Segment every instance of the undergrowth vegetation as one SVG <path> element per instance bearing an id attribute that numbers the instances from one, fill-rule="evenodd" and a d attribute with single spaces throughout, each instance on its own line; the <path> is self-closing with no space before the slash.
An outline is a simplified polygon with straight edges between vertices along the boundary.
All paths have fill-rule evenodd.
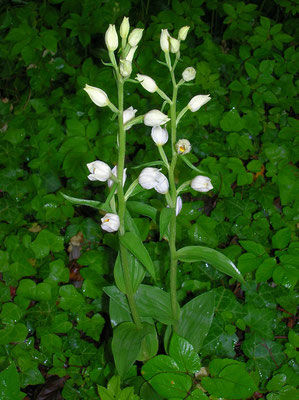
<path id="1" fill-rule="evenodd" d="M 253 1 L 224 0 L 144 1 L 80 0 L 4 1 L 0 4 L 0 65 L 1 71 L 0 136 L 0 386 L 1 400 L 32 399 L 104 399 L 136 400 L 187 399 L 241 399 L 298 400 L 298 361 L 296 325 L 299 242 L 297 237 L 299 200 L 298 193 L 299 124 L 296 115 L 299 111 L 298 92 L 298 21 L 296 17 L 299 7 L 295 0 Z M 216 249 L 234 262 L 246 282 L 241 283 L 204 262 L 180 262 L 177 279 L 177 297 L 181 307 L 199 296 L 213 295 L 215 302 L 211 324 L 203 336 L 200 331 L 205 323 L 201 307 L 209 307 L 210 296 L 187 310 L 196 340 L 181 328 L 181 334 L 170 337 L 166 312 L 159 311 L 159 294 L 170 287 L 168 241 L 159 239 L 158 221 L 165 206 L 163 195 L 139 189 L 126 205 L 148 253 L 154 261 L 155 281 L 147 272 L 143 283 L 152 286 L 152 298 L 146 297 L 142 284 L 135 297 L 142 314 L 142 303 L 157 311 L 153 321 L 159 337 L 153 337 L 151 360 L 145 363 L 138 361 L 119 378 L 111 348 L 113 328 L 131 318 L 125 297 L 114 285 L 114 268 L 118 247 L 118 236 L 101 230 L 102 211 L 72 204 L 60 194 L 104 203 L 109 192 L 107 186 L 87 180 L 87 164 L 99 159 L 112 166 L 118 163 L 118 150 L 116 145 L 117 123 L 109 109 L 96 107 L 83 90 L 86 84 L 103 89 L 113 104 L 118 104 L 112 69 L 103 64 L 109 62 L 104 36 L 109 24 L 118 24 L 128 15 L 133 26 L 145 29 L 134 58 L 132 78 L 139 74 L 150 75 L 164 92 L 169 92 L 169 72 L 156 60 L 163 61 L 159 44 L 161 29 L 167 29 L 176 35 L 182 26 L 190 26 L 190 33 L 181 45 L 182 53 L 177 69 L 179 75 L 190 65 L 196 69 L 195 83 L 182 89 L 176 107 L 181 110 L 197 93 L 210 94 L 211 100 L 196 113 L 190 112 L 181 120 L 177 136 L 192 142 L 192 153 L 186 155 L 188 161 L 211 177 L 214 189 L 207 193 L 181 193 L 183 207 L 177 218 L 177 248 L 198 245 Z M 128 129 L 126 156 L 131 181 L 138 178 L 141 165 L 160 158 L 149 128 L 140 124 Z M 142 114 L 161 107 L 160 96 L 146 92 L 137 81 L 125 85 L 125 102 Z M 177 185 L 197 175 L 178 157 L 175 180 Z M 166 375 L 173 386 L 162 386 Z M 145 215 L 141 204 L 149 206 Z"/>

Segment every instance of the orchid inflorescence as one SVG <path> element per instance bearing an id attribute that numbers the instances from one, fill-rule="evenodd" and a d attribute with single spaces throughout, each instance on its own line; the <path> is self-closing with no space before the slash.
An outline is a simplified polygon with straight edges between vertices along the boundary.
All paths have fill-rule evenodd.
<path id="1" fill-rule="evenodd" d="M 168 142 L 168 134 L 166 126 L 171 119 L 168 115 L 156 109 L 152 109 L 142 116 L 135 117 L 137 110 L 131 106 L 122 112 L 114 105 L 110 101 L 107 94 L 101 89 L 86 84 L 84 89 L 95 104 L 100 107 L 109 107 L 114 113 L 122 115 L 122 122 L 124 126 L 124 130 L 128 130 L 134 125 L 142 122 L 147 126 L 151 127 L 151 136 L 158 149 L 165 167 L 169 170 L 170 166 L 162 146 Z M 118 65 L 114 54 L 119 48 L 119 38 L 114 24 L 109 26 L 105 35 L 105 41 L 111 62 L 116 72 L 117 79 L 123 83 L 130 78 L 132 71 L 132 64 L 136 50 L 143 34 L 143 29 L 135 28 L 130 32 L 129 18 L 124 17 L 120 27 L 121 46 L 119 51 L 120 57 Z M 181 190 L 176 190 L 175 196 L 171 198 L 168 194 L 170 187 L 168 179 L 158 168 L 146 167 L 141 172 L 138 178 L 128 190 L 125 199 L 132 193 L 134 187 L 139 184 L 143 189 L 154 189 L 159 193 L 165 195 L 169 207 L 174 207 L 175 200 L 176 216 L 182 209 L 182 198 L 178 195 Z M 178 38 L 172 38 L 167 29 L 162 29 L 160 37 L 160 45 L 165 57 L 166 65 L 172 74 L 180 56 L 180 43 L 186 39 L 189 29 L 188 25 L 179 29 Z M 112 183 L 121 183 L 117 176 L 117 165 L 112 169 L 102 161 L 97 160 L 86 165 L 90 172 L 88 179 L 94 181 L 108 182 L 108 186 L 118 192 Z M 149 76 L 137 73 L 136 80 L 147 91 L 151 93 L 158 93 L 167 104 L 172 105 L 172 100 L 159 87 L 155 80 Z M 196 112 L 204 105 L 211 100 L 210 95 L 196 95 L 189 102 L 175 117 L 176 126 L 187 111 Z M 207 192 L 214 188 L 209 177 L 199 175 L 179 187 L 184 189 L 190 185 L 193 190 L 200 192 Z M 108 232 L 114 232 L 119 229 L 120 221 L 115 209 L 115 213 L 107 213 L 102 219 L 101 228 Z M 191 145 L 189 140 L 183 138 L 174 143 L 172 134 L 172 147 L 174 156 L 183 156 L 191 151 Z M 196 71 L 191 65 L 183 71 L 181 80 L 176 84 L 176 88 L 195 79 Z M 124 185 L 126 178 L 126 169 L 123 169 L 122 185 Z M 175 61 L 172 66 L 170 54 L 175 54 Z"/>

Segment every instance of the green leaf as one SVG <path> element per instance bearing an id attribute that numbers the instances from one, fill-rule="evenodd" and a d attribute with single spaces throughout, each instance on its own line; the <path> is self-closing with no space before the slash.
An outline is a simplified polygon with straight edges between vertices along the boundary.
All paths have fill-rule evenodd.
<path id="1" fill-rule="evenodd" d="M 185 398 L 192 385 L 192 381 L 190 376 L 181 374 L 179 367 L 173 358 L 165 355 L 160 355 L 150 360 L 143 366 L 142 370 L 142 374 L 145 379 L 148 380 L 151 385 L 156 391 L 160 395 L 164 398 L 169 399 L 174 398 L 181 399 Z"/>
<path id="2" fill-rule="evenodd" d="M 16 367 L 14 363 L 12 363 L 9 367 L 4 370 L 0 372 L 0 396 L 1 400 L 19 400 L 23 399 L 25 394 L 23 394 L 25 393 L 20 391 L 20 379 Z"/>
<path id="3" fill-rule="evenodd" d="M 174 215 L 175 211 L 173 208 L 165 208 L 161 211 L 159 224 L 160 230 L 160 239 L 161 241 L 165 234 L 166 235 L 168 236 L 168 226 L 173 215 Z"/>
<path id="4" fill-rule="evenodd" d="M 214 359 L 209 365 L 209 369 L 212 377 L 206 377 L 202 378 L 201 384 L 212 396 L 221 397 L 228 399 L 244 399 L 250 397 L 257 389 L 257 388 L 252 378 L 246 370 L 245 368 L 245 364 L 234 360 L 226 359 Z"/>
<path id="5" fill-rule="evenodd" d="M 288 228 L 283 228 L 275 233 L 272 238 L 272 244 L 274 248 L 278 249 L 282 249 L 286 248 L 289 243 L 291 239 L 291 230 Z"/>
<path id="6" fill-rule="evenodd" d="M 153 278 L 156 279 L 155 271 L 153 263 L 145 247 L 139 237 L 137 236 L 132 232 L 128 232 L 121 236 L 120 235 L 120 240 L 121 244 L 129 250 L 145 267 Z"/>
<path id="7" fill-rule="evenodd" d="M 255 66 L 248 61 L 246 61 L 245 64 L 245 69 L 249 77 L 255 80 L 258 76 L 258 71 Z"/>
<path id="8" fill-rule="evenodd" d="M 166 292 L 159 288 L 154 286 L 144 285 L 140 285 L 140 286 L 135 296 L 138 311 L 142 317 L 149 317 L 157 320 L 165 324 L 170 324 L 174 323 L 171 308 L 170 294 Z"/>
<path id="9" fill-rule="evenodd" d="M 60 192 L 63 197 L 67 200 L 73 204 L 78 205 L 83 205 L 88 206 L 94 208 L 103 210 L 107 212 L 112 212 L 111 208 L 103 203 L 102 203 L 98 201 L 82 199 L 77 198 L 69 196 L 61 192 Z"/>
<path id="10" fill-rule="evenodd" d="M 137 214 L 146 216 L 150 218 L 155 222 L 156 222 L 157 214 L 157 209 L 149 205 L 136 201 L 128 201 L 126 204 L 128 209 L 130 212 L 131 213 L 137 213 Z"/>
<path id="11" fill-rule="evenodd" d="M 215 250 L 206 247 L 198 246 L 188 246 L 178 250 L 176 254 L 179 260 L 185 262 L 194 262 L 203 261 L 208 263 L 220 271 L 236 279 L 241 282 L 245 282 L 240 272 L 236 267 L 233 262 L 221 253 Z"/>
<path id="12" fill-rule="evenodd" d="M 134 293 L 137 291 L 139 286 L 143 280 L 145 275 L 145 271 L 143 267 L 139 261 L 130 253 L 128 253 L 128 261 L 129 275 L 131 279 L 132 288 Z M 123 271 L 121 264 L 121 258 L 119 253 L 115 262 L 114 271 L 114 275 L 115 281 L 118 287 L 122 292 L 126 294 L 126 289 Z"/>
<path id="13" fill-rule="evenodd" d="M 193 165 L 187 157 L 188 156 L 182 155 L 180 157 L 187 166 L 193 170 L 200 174 L 202 174 L 206 176 L 210 176 L 210 174 L 208 174 L 208 173 L 204 171 L 199 169 Z"/>
<path id="14" fill-rule="evenodd" d="M 59 291 L 60 299 L 59 306 L 65 310 L 75 310 L 75 309 L 79 310 L 81 305 L 85 302 L 83 297 L 76 289 L 73 285 L 65 285 L 61 287 L 60 287 Z"/>
<path id="15" fill-rule="evenodd" d="M 124 322 L 116 327 L 113 332 L 112 346 L 112 350 L 117 370 L 120 376 L 124 377 L 137 358 L 139 352 L 141 347 L 141 343 L 144 336 L 151 332 L 150 325 L 144 323 L 142 329 L 138 329 L 134 323 L 130 322 Z"/>
<path id="16" fill-rule="evenodd" d="M 220 124 L 221 128 L 226 132 L 238 132 L 242 130 L 244 126 L 244 123 L 239 114 L 237 110 L 233 109 L 232 110 L 223 114 L 223 118 L 221 119 Z"/>
<path id="17" fill-rule="evenodd" d="M 41 258 L 46 257 L 49 253 L 50 251 L 57 252 L 63 250 L 64 246 L 64 239 L 62 236 L 58 236 L 51 232 L 46 229 L 45 229 L 38 233 L 38 234 L 35 240 L 32 242 L 31 247 L 35 254 L 36 258 Z"/>
<path id="18" fill-rule="evenodd" d="M 204 340 L 208 333 L 213 319 L 214 311 L 214 292 L 208 292 L 198 296 L 184 305 L 181 311 L 177 332 L 178 335 L 186 339 L 193 347 L 196 352 L 198 352 L 203 344 Z"/>
<path id="19" fill-rule="evenodd" d="M 189 374 L 194 374 L 200 370 L 201 366 L 200 359 L 198 355 L 194 350 L 193 346 L 186 340 L 175 333 L 174 332 L 170 343 L 169 350 L 169 354 L 176 362 L 181 371 L 185 371 Z"/>

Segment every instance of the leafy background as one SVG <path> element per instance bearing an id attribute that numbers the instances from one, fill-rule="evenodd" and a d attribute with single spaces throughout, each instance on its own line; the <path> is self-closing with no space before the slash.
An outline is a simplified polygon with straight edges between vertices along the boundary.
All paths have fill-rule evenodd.
<path id="1" fill-rule="evenodd" d="M 183 108 L 192 96 L 199 93 L 211 93 L 212 101 L 197 113 L 189 113 L 182 121 L 178 135 L 192 141 L 193 151 L 190 160 L 212 175 L 214 189 L 210 195 L 183 196 L 184 205 L 178 220 L 178 245 L 197 244 L 219 249 L 234 261 L 244 276 L 247 283 L 240 285 L 204 263 L 181 263 L 178 284 L 179 299 L 182 304 L 194 296 L 212 288 L 216 299 L 216 313 L 209 333 L 200 351 L 203 365 L 217 371 L 214 359 L 232 359 L 245 363 L 256 385 L 255 397 L 270 400 L 297 399 L 296 382 L 298 337 L 295 332 L 296 317 L 299 243 L 296 234 L 298 219 L 298 119 L 298 80 L 296 76 L 299 60 L 296 44 L 298 37 L 297 2 L 292 0 L 259 1 L 175 0 L 166 2 L 79 0 L 15 1 L 2 1 L 0 8 L 1 33 L 0 50 L 1 79 L 0 124 L 0 239 L 0 296 L 2 305 L 0 315 L 0 391 L 2 399 L 86 399 L 105 398 L 102 389 L 116 372 L 111 354 L 111 330 L 107 297 L 102 288 L 113 283 L 116 237 L 102 232 L 99 226 L 100 216 L 96 210 L 71 205 L 61 196 L 60 191 L 76 197 L 105 201 L 105 186 L 88 182 L 86 164 L 98 158 L 113 166 L 116 162 L 116 125 L 108 109 L 96 109 L 82 89 L 86 83 L 102 88 L 112 100 L 117 99 L 111 71 L 100 61 L 108 61 L 103 36 L 109 23 L 120 24 L 123 16 L 129 16 L 132 25 L 145 28 L 133 71 L 152 76 L 166 93 L 170 89 L 167 71 L 154 59 L 163 60 L 158 46 L 161 27 L 176 33 L 181 26 L 190 25 L 191 31 L 182 46 L 182 60 L 177 68 L 180 74 L 187 65 L 197 69 L 196 84 L 181 90 L 177 108 Z M 158 242 L 158 227 L 152 220 L 135 214 L 134 218 L 149 252 L 154 257 L 159 286 L 168 287 L 167 242 Z M 136 178 L 139 170 L 132 167 L 159 157 L 151 141 L 149 128 L 138 126 L 128 132 L 127 160 L 130 165 L 129 176 Z M 145 92 L 140 86 L 131 83 L 127 85 L 126 105 L 136 107 L 141 115 L 150 108 L 160 108 L 160 98 Z M 142 192 L 132 198 L 162 209 L 162 198 L 151 199 L 152 193 Z M 182 162 L 178 168 L 178 183 L 190 177 L 190 171 Z M 114 377 L 107 389 L 111 398 L 117 398 L 118 377 Z M 138 365 L 129 372 L 137 396 L 141 387 L 134 380 Z M 163 398 L 146 389 L 142 395 L 144 399 Z M 133 389 L 128 387 L 122 398 L 134 399 Z"/>

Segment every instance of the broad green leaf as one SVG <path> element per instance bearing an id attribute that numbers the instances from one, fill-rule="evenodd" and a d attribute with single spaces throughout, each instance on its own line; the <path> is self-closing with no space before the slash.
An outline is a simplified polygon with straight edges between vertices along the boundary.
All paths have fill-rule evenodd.
<path id="1" fill-rule="evenodd" d="M 149 205 L 145 204 L 141 202 L 135 201 L 128 201 L 126 204 L 128 209 L 130 212 L 131 213 L 137 213 L 137 214 L 146 216 L 150 218 L 155 222 L 156 222 L 157 214 L 157 209 Z"/>
<path id="2" fill-rule="evenodd" d="M 20 379 L 16 367 L 14 363 L 12 363 L 9 367 L 4 370 L 0 372 L 0 396 L 1 400 L 22 400 L 24 397 L 25 393 L 20 391 Z"/>
<path id="3" fill-rule="evenodd" d="M 138 311 L 142 317 L 149 317 L 157 320 L 165 324 L 171 324 L 174 322 L 171 310 L 171 306 L 170 295 L 166 292 L 159 288 L 154 286 L 144 285 L 140 285 L 140 286 L 135 296 Z"/>
<path id="4" fill-rule="evenodd" d="M 77 205 L 83 205 L 88 206 L 94 208 L 103 210 L 107 212 L 112 212 L 111 208 L 107 205 L 98 201 L 83 199 L 81 199 L 69 196 L 61 192 L 60 192 L 63 197 L 71 203 Z"/>
<path id="5" fill-rule="evenodd" d="M 120 240 L 121 244 L 129 250 L 145 267 L 153 278 L 156 279 L 155 271 L 153 263 L 147 251 L 140 238 L 137 236 L 132 232 L 128 232 L 121 236 L 120 235 Z"/>
<path id="6" fill-rule="evenodd" d="M 151 385 L 156 391 L 158 394 L 167 399 L 176 398 L 182 399 L 186 397 L 188 391 L 190 390 L 192 383 L 191 377 L 187 375 L 183 375 L 179 367 L 173 358 L 168 356 L 160 355 L 150 360 L 143 366 L 142 370 L 142 374 L 145 379 L 148 380 Z"/>
<path id="7" fill-rule="evenodd" d="M 130 253 L 128 253 L 128 264 L 129 274 L 131 281 L 132 288 L 134 293 L 138 290 L 138 288 L 145 276 L 145 271 L 141 263 Z M 114 275 L 115 281 L 118 287 L 122 292 L 126 294 L 126 289 L 121 260 L 120 254 L 118 254 L 115 264 L 114 269 Z"/>
<path id="8" fill-rule="evenodd" d="M 72 311 L 76 309 L 79 310 L 81 305 L 84 303 L 84 299 L 82 295 L 76 289 L 73 285 L 65 285 L 60 287 L 59 293 L 60 297 L 59 307 L 63 308 L 65 310 L 72 310 Z"/>
<path id="9" fill-rule="evenodd" d="M 126 374 L 137 358 L 139 351 L 140 351 L 142 339 L 149 333 L 151 332 L 152 327 L 147 324 L 143 324 L 142 329 L 138 329 L 134 323 L 130 322 L 124 322 L 116 327 L 113 332 L 112 346 L 112 350 L 115 362 L 116 367 L 118 372 L 121 377 L 125 376 Z"/>
<path id="10" fill-rule="evenodd" d="M 193 347 L 188 341 L 174 333 L 171 339 L 169 350 L 169 354 L 176 362 L 181 371 L 185 371 L 190 374 L 193 374 L 199 371 L 201 367 L 200 359 L 197 353 L 195 352 Z"/>
<path id="11" fill-rule="evenodd" d="M 172 208 L 165 208 L 161 211 L 159 224 L 160 230 L 160 239 L 161 241 L 165 234 L 166 235 L 168 236 L 168 226 L 172 217 L 174 214 L 175 210 Z"/>
<path id="12" fill-rule="evenodd" d="M 253 379 L 245 369 L 245 364 L 234 360 L 224 359 L 223 360 L 215 359 L 209 365 L 210 372 L 212 377 L 204 377 L 201 381 L 202 386 L 213 396 L 219 397 L 223 397 L 227 399 L 244 399 L 250 397 L 257 389 L 257 388 Z"/>
<path id="13" fill-rule="evenodd" d="M 272 238 L 272 244 L 274 248 L 281 249 L 286 248 L 289 243 L 291 239 L 291 230 L 288 228 L 285 228 L 281 229 L 274 234 Z"/>
<path id="14" fill-rule="evenodd" d="M 220 271 L 236 279 L 241 282 L 245 282 L 240 272 L 236 267 L 233 262 L 224 255 L 216 250 L 205 247 L 199 246 L 188 246 L 183 248 L 182 248 L 177 251 L 177 257 L 180 261 L 187 262 L 196 262 L 200 261 L 207 262 Z"/>
<path id="15" fill-rule="evenodd" d="M 186 339 L 193 347 L 197 353 L 200 349 L 204 340 L 208 333 L 213 319 L 214 311 L 214 292 L 208 292 L 198 296 L 192 300 L 187 303 L 182 307 L 177 332 L 178 335 Z"/>

